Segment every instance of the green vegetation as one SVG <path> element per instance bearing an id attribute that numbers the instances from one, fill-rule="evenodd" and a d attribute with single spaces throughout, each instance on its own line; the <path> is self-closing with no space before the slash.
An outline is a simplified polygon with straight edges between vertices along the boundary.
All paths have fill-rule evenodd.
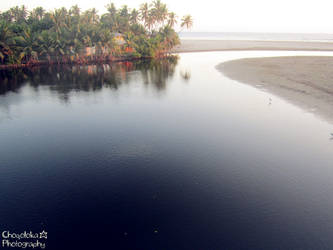
<path id="1" fill-rule="evenodd" d="M 112 2 L 106 6 L 107 12 L 99 16 L 98 11 L 94 8 L 82 12 L 76 4 L 69 9 L 61 8 L 48 12 L 41 7 L 28 11 L 24 6 L 14 7 L 7 11 L 0 13 L 0 65 L 22 66 L 44 63 L 51 64 L 101 62 L 123 59 L 149 57 L 159 57 L 169 52 L 171 48 L 179 43 L 179 38 L 173 27 L 177 24 L 177 17 L 175 13 L 168 11 L 167 6 L 159 0 L 155 0 L 151 4 L 145 3 L 141 5 L 139 9 L 130 9 L 125 5 L 118 10 Z M 192 24 L 192 17 L 188 15 L 182 18 L 181 28 L 190 28 Z"/>

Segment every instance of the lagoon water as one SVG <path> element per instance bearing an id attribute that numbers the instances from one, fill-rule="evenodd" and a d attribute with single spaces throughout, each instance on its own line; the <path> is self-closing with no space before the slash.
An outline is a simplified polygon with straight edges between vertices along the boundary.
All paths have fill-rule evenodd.
<path id="1" fill-rule="evenodd" d="M 229 79 L 216 70 L 215 66 L 225 60 L 246 57 L 283 55 L 322 55 L 318 53 L 253 51 L 249 52 L 217 52 L 180 54 L 179 59 L 148 62 L 120 63 L 115 65 L 38 68 L 21 72 L 1 72 L 0 103 L 0 229 L 18 233 L 26 231 L 38 232 L 44 230 L 48 232 L 47 249 L 221 249 L 333 249 L 333 141 L 331 137 L 333 125 L 318 117 L 266 92 Z"/>

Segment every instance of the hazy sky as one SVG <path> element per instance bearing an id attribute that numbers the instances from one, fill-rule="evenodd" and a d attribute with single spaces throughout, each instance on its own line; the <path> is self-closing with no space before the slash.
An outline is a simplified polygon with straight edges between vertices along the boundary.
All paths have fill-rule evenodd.
<path id="1" fill-rule="evenodd" d="M 189 13 L 193 16 L 194 24 L 192 31 L 216 31 L 227 32 L 231 31 L 240 32 L 303 32 L 333 33 L 333 0 L 277 0 L 273 1 L 269 0 L 207 0 L 201 1 L 164 0 L 170 10 L 175 12 L 179 16 Z M 47 9 L 52 9 L 63 6 L 68 7 L 78 4 L 83 10 L 94 7 L 99 10 L 99 14 L 106 12 L 105 5 L 109 3 L 109 0 L 54 0 L 0 0 L 0 7 L 2 12 L 13 6 L 25 4 L 30 10 L 37 6 L 41 6 Z M 125 4 L 132 8 L 137 7 L 146 0 L 113 0 L 118 8 Z"/>

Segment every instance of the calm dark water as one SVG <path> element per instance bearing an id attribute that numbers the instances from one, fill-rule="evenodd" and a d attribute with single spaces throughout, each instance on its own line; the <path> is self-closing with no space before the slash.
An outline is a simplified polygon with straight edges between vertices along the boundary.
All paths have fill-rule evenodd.
<path id="1" fill-rule="evenodd" d="M 229 80 L 215 70 L 214 66 L 224 60 L 245 56 L 273 55 L 273 52 L 223 52 L 217 53 L 183 54 L 179 59 L 97 66 L 37 68 L 32 71 L 12 72 L 1 72 L 0 104 L 0 230 L 20 233 L 24 231 L 48 231 L 47 249 L 198 249 L 333 249 L 333 141 L 329 139 L 333 126 L 309 113 L 263 91 Z M 272 103 L 267 102 L 269 97 L 273 99 Z"/>

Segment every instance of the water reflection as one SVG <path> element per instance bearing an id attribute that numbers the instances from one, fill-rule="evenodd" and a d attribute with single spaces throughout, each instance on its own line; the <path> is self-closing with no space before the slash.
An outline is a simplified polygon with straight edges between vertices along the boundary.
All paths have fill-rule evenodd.
<path id="1" fill-rule="evenodd" d="M 62 100 L 68 101 L 70 97 L 69 93 L 73 91 L 99 91 L 103 88 L 110 88 L 116 90 L 123 84 L 127 84 L 138 77 L 141 77 L 145 85 L 152 85 L 158 91 L 162 91 L 166 89 L 168 80 L 172 79 L 178 60 L 178 56 L 171 57 L 157 60 L 150 60 L 98 65 L 80 65 L 76 66 L 66 65 L 62 65 L 50 67 L 36 67 L 29 69 L 21 69 L 0 71 L 0 95 L 4 95 L 10 92 L 17 92 L 22 86 L 29 85 L 37 91 L 39 86 L 49 86 L 51 91 L 56 91 Z"/>
<path id="2" fill-rule="evenodd" d="M 181 76 L 184 81 L 187 82 L 189 81 L 191 77 L 191 73 L 189 69 L 185 69 L 187 70 L 181 70 L 180 73 Z"/>

